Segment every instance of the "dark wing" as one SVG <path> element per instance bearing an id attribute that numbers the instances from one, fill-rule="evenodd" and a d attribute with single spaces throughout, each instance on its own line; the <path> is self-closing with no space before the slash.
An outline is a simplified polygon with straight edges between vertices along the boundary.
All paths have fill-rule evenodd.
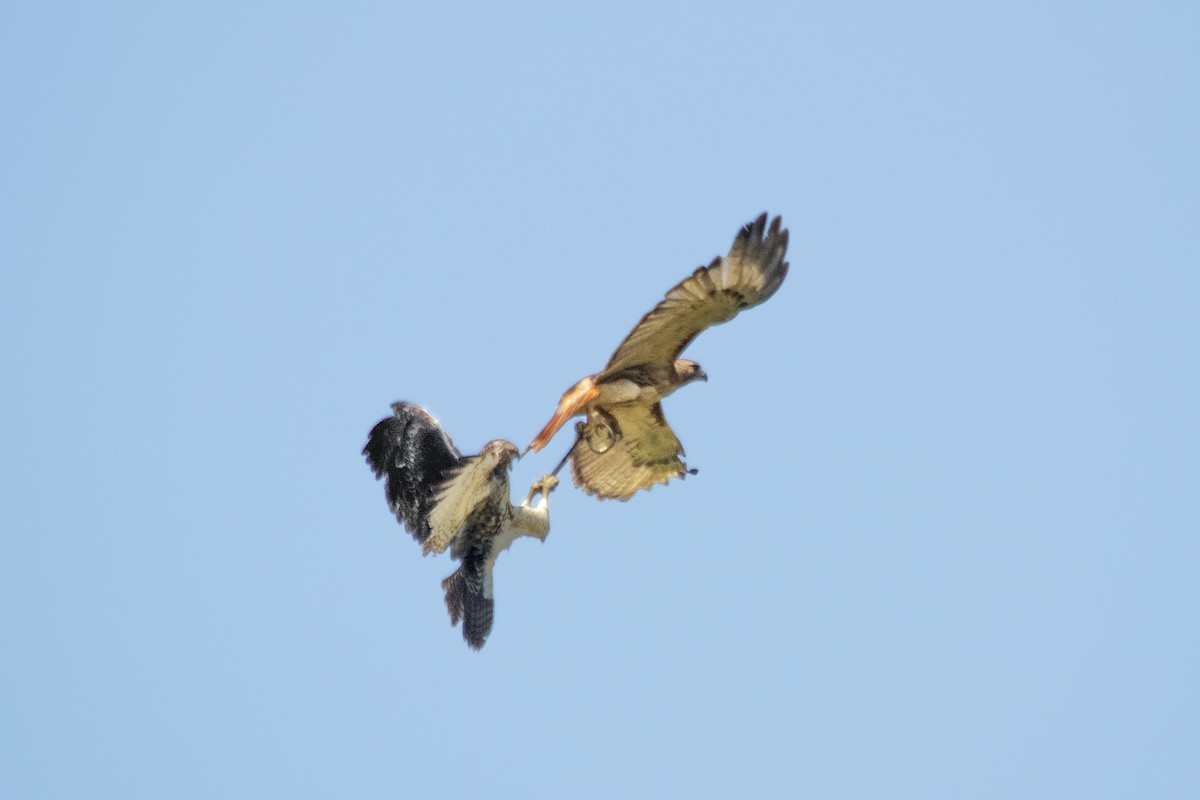
<path id="1" fill-rule="evenodd" d="M 590 420 L 585 425 L 584 432 L 572 451 L 572 473 L 575 485 L 597 498 L 626 500 L 640 489 L 668 482 L 670 478 L 685 473 L 686 467 L 679 457 L 684 452 L 681 444 L 666 421 L 659 403 L 649 405 L 631 403 L 611 406 L 600 410 L 605 425 L 612 428 L 612 434 L 594 435 L 597 422 Z"/>
<path id="2" fill-rule="evenodd" d="M 741 310 L 762 303 L 773 295 L 786 276 L 789 264 L 784 260 L 788 242 L 788 231 L 780 228 L 780 217 L 775 217 L 765 235 L 767 214 L 763 213 L 757 219 L 743 227 L 736 237 L 727 256 L 715 259 L 708 267 L 701 267 L 669 291 L 661 302 L 642 318 L 614 353 L 598 380 L 642 364 L 671 364 L 695 337 L 709 326 L 730 320 Z"/>
<path id="3" fill-rule="evenodd" d="M 381 420 L 370 432 L 363 453 L 376 478 L 386 479 L 385 492 L 388 504 L 399 520 L 418 542 L 425 543 L 431 535 L 430 515 L 435 506 L 440 488 L 449 473 L 465 461 L 433 416 L 426 410 L 412 403 L 399 402 L 393 404 L 393 416 Z"/>

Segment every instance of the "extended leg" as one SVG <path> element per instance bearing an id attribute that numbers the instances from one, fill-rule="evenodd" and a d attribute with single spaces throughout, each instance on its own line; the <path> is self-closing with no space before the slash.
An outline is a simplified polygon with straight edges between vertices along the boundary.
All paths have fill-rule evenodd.
<path id="1" fill-rule="evenodd" d="M 556 476 L 552 474 L 545 474 L 531 485 L 529 491 L 522 504 L 528 507 L 532 504 L 533 498 L 540 493 L 546 501 L 552 489 L 556 488 L 559 482 Z"/>

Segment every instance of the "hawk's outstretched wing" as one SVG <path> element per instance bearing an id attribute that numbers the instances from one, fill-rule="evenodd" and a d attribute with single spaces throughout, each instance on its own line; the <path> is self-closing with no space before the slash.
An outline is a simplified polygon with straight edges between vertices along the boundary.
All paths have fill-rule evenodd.
<path id="1" fill-rule="evenodd" d="M 392 404 L 393 416 L 381 420 L 370 432 L 363 453 L 376 478 L 386 480 L 386 499 L 396 517 L 419 543 L 425 544 L 432 533 L 430 515 L 438 501 L 439 490 L 451 471 L 461 466 L 465 460 L 433 416 L 419 406 L 405 401 Z"/>
<path id="2" fill-rule="evenodd" d="M 665 420 L 660 403 L 650 405 L 630 403 L 611 406 L 604 410 L 605 416 L 601 422 L 578 423 L 583 429 L 573 449 L 572 472 L 575 483 L 587 493 L 601 498 L 626 500 L 640 489 L 667 482 L 670 478 L 684 473 L 687 468 L 679 457 L 684 453 L 681 443 Z"/>
<path id="3" fill-rule="evenodd" d="M 764 213 L 738 233 L 728 255 L 716 258 L 709 266 L 699 268 L 673 288 L 632 330 L 614 353 L 605 368 L 596 378 L 601 381 L 626 369 L 647 364 L 668 364 L 674 361 L 693 339 L 709 326 L 730 320 L 741 310 L 762 303 L 773 295 L 785 278 L 789 265 L 784 259 L 788 242 L 788 230 L 780 230 L 781 220 L 777 216 L 766 230 L 767 215 Z"/>
<path id="4" fill-rule="evenodd" d="M 448 474 L 446 479 L 437 489 L 433 506 L 429 514 L 431 532 L 423 547 L 423 553 L 440 553 L 451 544 L 471 515 L 480 505 L 488 500 L 491 490 L 491 479 L 499 461 L 499 455 L 494 451 L 485 450 L 478 455 L 462 459 L 459 466 Z M 507 488 L 505 490 L 504 503 L 508 502 Z"/>

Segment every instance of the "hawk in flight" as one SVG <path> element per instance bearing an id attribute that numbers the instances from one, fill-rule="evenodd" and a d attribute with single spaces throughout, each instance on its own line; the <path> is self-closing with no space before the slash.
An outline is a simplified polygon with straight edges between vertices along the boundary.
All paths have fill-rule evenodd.
<path id="1" fill-rule="evenodd" d="M 377 479 L 386 479 L 385 498 L 397 518 L 422 546 L 425 554 L 443 552 L 448 546 L 452 557 L 462 562 L 460 567 L 442 582 L 452 626 L 461 621 L 464 640 L 475 650 L 482 647 L 493 625 L 493 568 L 498 555 L 520 536 L 532 536 L 544 541 L 549 531 L 548 496 L 558 482 L 552 475 L 535 482 L 523 502 L 517 506 L 511 504 L 509 471 L 518 454 L 517 446 L 505 440 L 492 440 L 476 456 L 462 456 L 431 413 L 410 402 L 393 403 L 393 414 L 375 425 L 362 452 Z M 531 506 L 535 494 L 542 494 L 537 506 Z"/>
<path id="2" fill-rule="evenodd" d="M 742 310 L 760 304 L 772 296 L 786 277 L 788 233 L 777 216 L 768 227 L 766 212 L 740 230 L 727 256 L 715 258 L 709 266 L 698 268 L 669 292 L 629 333 L 601 372 L 585 377 L 564 393 L 552 418 L 528 447 L 539 452 L 571 417 L 584 413 L 586 419 L 576 424 L 577 437 L 570 453 L 574 483 L 588 493 L 603 499 L 627 499 L 640 489 L 648 488 L 689 471 L 681 458 L 685 450 L 664 418 L 660 400 L 687 383 L 708 378 L 697 362 L 678 357 L 697 335 L 710 326 L 730 320 Z"/>

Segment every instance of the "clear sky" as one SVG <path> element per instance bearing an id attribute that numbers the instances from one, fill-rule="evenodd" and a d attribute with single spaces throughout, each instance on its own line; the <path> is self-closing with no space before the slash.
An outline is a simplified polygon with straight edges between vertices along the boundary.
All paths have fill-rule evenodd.
<path id="1" fill-rule="evenodd" d="M 1200 796 L 1200 579 L 1200 7 L 1193 3 L 609 3 L 569 4 L 6 4 L 0 15 L 0 353 L 4 386 L 0 433 L 0 796 L 8 798 L 784 797 L 845 798 L 1192 798 Z M 427 405 L 467 453 L 498 436 L 526 444 L 571 382 L 599 368 L 635 321 L 688 271 L 726 251 L 738 227 L 766 209 L 791 228 L 790 276 L 773 300 L 700 337 L 687 352 L 710 374 L 664 404 L 698 475 L 620 503 L 593 501 L 565 483 L 552 497 L 550 539 L 518 541 L 498 562 L 496 625 L 484 650 L 472 653 L 449 625 L 438 584 L 454 562 L 425 557 L 395 522 L 359 453 L 368 430 L 400 398 Z M 514 470 L 515 497 L 562 455 L 565 437 Z"/>

